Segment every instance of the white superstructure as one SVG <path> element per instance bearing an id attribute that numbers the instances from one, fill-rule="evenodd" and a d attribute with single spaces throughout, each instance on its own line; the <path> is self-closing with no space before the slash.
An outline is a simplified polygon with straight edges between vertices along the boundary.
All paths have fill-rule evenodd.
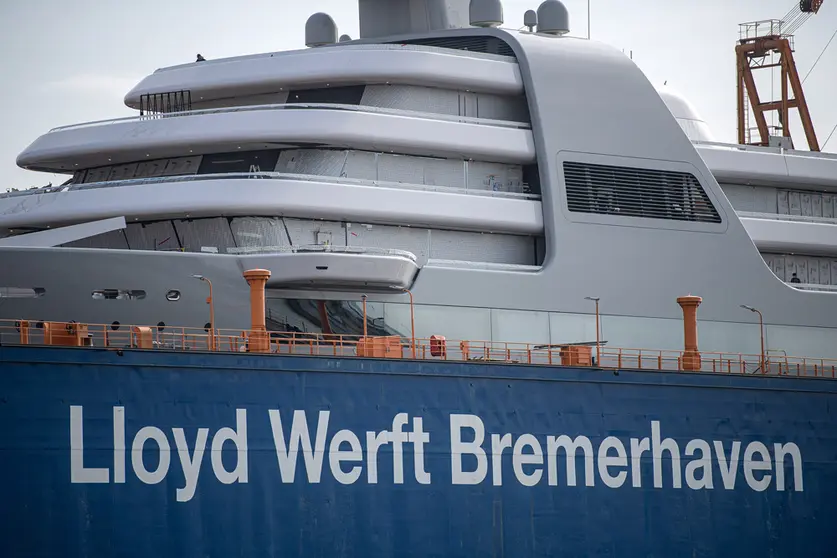
<path id="1" fill-rule="evenodd" d="M 561 343 L 596 339 L 590 297 L 601 298 L 603 334 L 611 346 L 681 348 L 677 295 L 700 294 L 701 347 L 728 352 L 758 352 L 758 327 L 742 304 L 758 307 L 765 315 L 770 350 L 837 358 L 837 155 L 719 144 L 690 102 L 667 88 L 656 90 L 628 57 L 603 44 L 561 36 L 562 22 L 549 20 L 554 0 L 543 3 L 541 29 L 533 32 L 467 26 L 467 0 L 426 1 L 427 19 L 416 19 L 405 1 L 360 0 L 361 39 L 336 43 L 326 18 L 312 19 L 313 48 L 198 62 L 160 69 L 141 81 L 124 99 L 138 116 L 57 128 L 36 139 L 17 159 L 20 167 L 69 175 L 61 186 L 0 195 L 0 317 L 124 324 L 194 325 L 208 321 L 204 288 L 192 275 L 210 277 L 215 290 L 217 328 L 246 328 L 248 323 L 247 290 L 240 271 L 255 267 L 270 269 L 268 316 L 272 329 L 360 333 L 359 295 L 368 294 L 371 333 L 409 331 L 408 288 L 415 296 L 416 336 L 444 335 L 448 338 Z"/>

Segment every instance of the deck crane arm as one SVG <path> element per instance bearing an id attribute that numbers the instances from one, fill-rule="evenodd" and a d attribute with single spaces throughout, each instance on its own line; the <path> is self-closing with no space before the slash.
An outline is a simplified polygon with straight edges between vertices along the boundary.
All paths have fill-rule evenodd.
<path id="1" fill-rule="evenodd" d="M 739 143 L 766 146 L 771 145 L 771 134 L 764 114 L 778 110 L 780 125 L 776 129 L 784 140 L 780 145 L 792 145 L 789 123 L 789 112 L 793 107 L 798 110 L 810 151 L 820 150 L 793 56 L 792 37 L 808 19 L 819 12 L 824 0 L 798 0 L 782 19 L 740 24 L 740 38 L 736 48 L 738 84 L 738 127 Z M 781 67 L 781 99 L 762 103 L 756 86 L 753 69 Z M 768 63 L 766 59 L 774 54 L 779 54 L 779 63 Z M 750 134 L 753 129 L 758 129 L 759 141 L 751 141 Z M 750 112 L 757 128 L 750 128 Z M 789 85 L 794 97 L 789 96 Z"/>
<path id="2" fill-rule="evenodd" d="M 790 36 L 802 26 L 812 16 L 818 12 L 824 0 L 800 0 L 782 19 L 781 32 L 783 36 Z"/>

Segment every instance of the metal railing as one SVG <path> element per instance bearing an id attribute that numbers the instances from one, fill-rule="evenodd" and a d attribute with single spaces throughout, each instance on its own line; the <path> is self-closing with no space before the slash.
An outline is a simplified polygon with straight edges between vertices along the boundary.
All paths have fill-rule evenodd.
<path id="1" fill-rule="evenodd" d="M 405 44 L 400 43 L 396 44 L 385 43 L 377 44 L 354 44 L 336 43 L 327 47 L 332 48 L 338 48 L 342 50 L 367 51 L 412 51 L 433 53 L 448 56 L 458 56 L 464 58 L 476 58 L 516 64 L 515 60 L 508 56 L 496 54 L 470 51 L 464 51 L 427 45 Z M 209 58 L 199 64 L 206 66 L 256 60 L 273 60 L 280 64 L 288 64 L 287 57 L 300 56 L 321 56 L 325 51 L 326 57 L 330 55 L 328 50 L 307 48 L 301 50 L 279 51 L 244 55 L 226 58 L 216 59 Z M 195 65 L 195 61 L 166 67 L 155 70 L 154 74 L 191 67 Z"/>
<path id="2" fill-rule="evenodd" d="M 413 343 L 409 337 L 384 338 L 334 334 L 267 331 L 270 354 L 345 358 L 365 356 L 362 349 L 366 341 L 380 339 L 395 340 L 396 351 L 380 358 L 429 361 L 472 362 L 550 366 L 586 367 L 600 369 L 625 369 L 687 373 L 691 372 L 786 377 L 837 378 L 837 359 L 787 356 L 716 352 L 701 352 L 699 367 L 684 351 L 602 347 L 597 360 L 594 346 L 573 343 L 548 345 L 528 343 L 481 341 L 462 341 L 416 338 Z M 147 326 L 143 328 L 124 325 L 60 323 L 49 324 L 50 334 L 43 323 L 0 320 L 0 344 L 12 346 L 73 346 L 81 348 L 138 349 L 157 351 L 248 352 L 250 341 L 258 336 L 258 332 L 225 329 L 212 331 L 200 328 Z M 143 342 L 140 337 L 140 328 L 151 334 Z"/>
<path id="3" fill-rule="evenodd" d="M 734 144 L 720 142 L 701 140 L 692 140 L 692 144 L 698 147 L 703 147 L 734 151 L 759 152 L 786 156 L 805 157 L 834 160 L 837 161 L 837 154 L 826 152 L 818 152 L 787 149 L 780 147 Z"/>
<path id="4" fill-rule="evenodd" d="M 0 198 L 18 197 L 29 195 L 119 187 L 151 184 L 243 179 L 294 180 L 308 182 L 325 182 L 323 183 L 423 191 L 501 198 L 532 200 L 540 200 L 541 196 L 537 194 L 498 191 L 482 189 L 383 181 L 319 175 L 295 174 L 270 171 L 257 171 L 259 172 L 195 174 L 126 179 L 113 181 L 96 182 L 39 188 L 10 192 L 0 194 Z"/>

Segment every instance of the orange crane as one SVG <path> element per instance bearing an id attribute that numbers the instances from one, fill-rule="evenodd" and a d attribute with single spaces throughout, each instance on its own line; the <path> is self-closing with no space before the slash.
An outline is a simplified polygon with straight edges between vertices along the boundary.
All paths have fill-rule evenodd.
<path id="1" fill-rule="evenodd" d="M 780 137 L 780 141 L 773 140 L 776 144 L 792 147 L 789 119 L 790 109 L 797 108 L 810 151 L 820 150 L 793 55 L 793 34 L 812 16 L 819 12 L 824 0 L 799 0 L 781 20 L 765 20 L 741 24 L 739 41 L 736 46 L 737 78 L 738 144 L 770 146 L 771 138 Z M 761 101 L 754 76 L 754 70 L 781 67 L 781 99 L 765 102 Z M 778 111 L 779 126 L 768 126 L 766 116 L 771 111 Z M 758 141 L 753 141 L 750 134 L 755 129 L 758 133 Z M 750 128 L 750 111 L 756 124 L 755 128 Z M 773 54 L 778 54 L 778 62 L 773 62 Z M 789 85 L 793 94 L 790 98 Z"/>

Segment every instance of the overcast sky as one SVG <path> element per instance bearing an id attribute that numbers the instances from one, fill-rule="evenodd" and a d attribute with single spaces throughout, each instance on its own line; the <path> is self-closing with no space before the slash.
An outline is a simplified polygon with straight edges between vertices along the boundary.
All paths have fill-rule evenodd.
<path id="1" fill-rule="evenodd" d="M 20 170 L 14 159 L 28 144 L 53 127 L 79 122 L 134 115 L 123 103 L 123 96 L 134 84 L 157 68 L 194 61 L 196 53 L 215 58 L 304 47 L 304 22 L 314 10 L 332 14 L 342 33 L 358 36 L 357 7 L 353 0 L 199 0 L 0 0 L 0 55 L 0 123 L 0 190 L 61 182 L 67 177 Z M 783 17 L 798 0 L 592 0 L 592 38 L 632 53 L 635 62 L 655 85 L 664 82 L 688 96 L 721 141 L 736 141 L 734 48 L 740 22 Z M 837 39 L 833 40 L 804 86 L 821 145 L 837 122 L 837 109 L 833 100 L 837 92 Z M 800 72 L 804 77 L 837 28 L 837 2 L 828 3 L 796 33 L 796 60 Z M 585 36 L 587 27 L 587 0 L 563 0 L 571 13 L 571 35 Z M 506 27 L 521 27 L 524 10 L 537 8 L 537 0 L 504 0 Z M 825 150 L 837 153 L 837 133 Z M 804 136 L 795 135 L 797 146 L 804 146 Z"/>

